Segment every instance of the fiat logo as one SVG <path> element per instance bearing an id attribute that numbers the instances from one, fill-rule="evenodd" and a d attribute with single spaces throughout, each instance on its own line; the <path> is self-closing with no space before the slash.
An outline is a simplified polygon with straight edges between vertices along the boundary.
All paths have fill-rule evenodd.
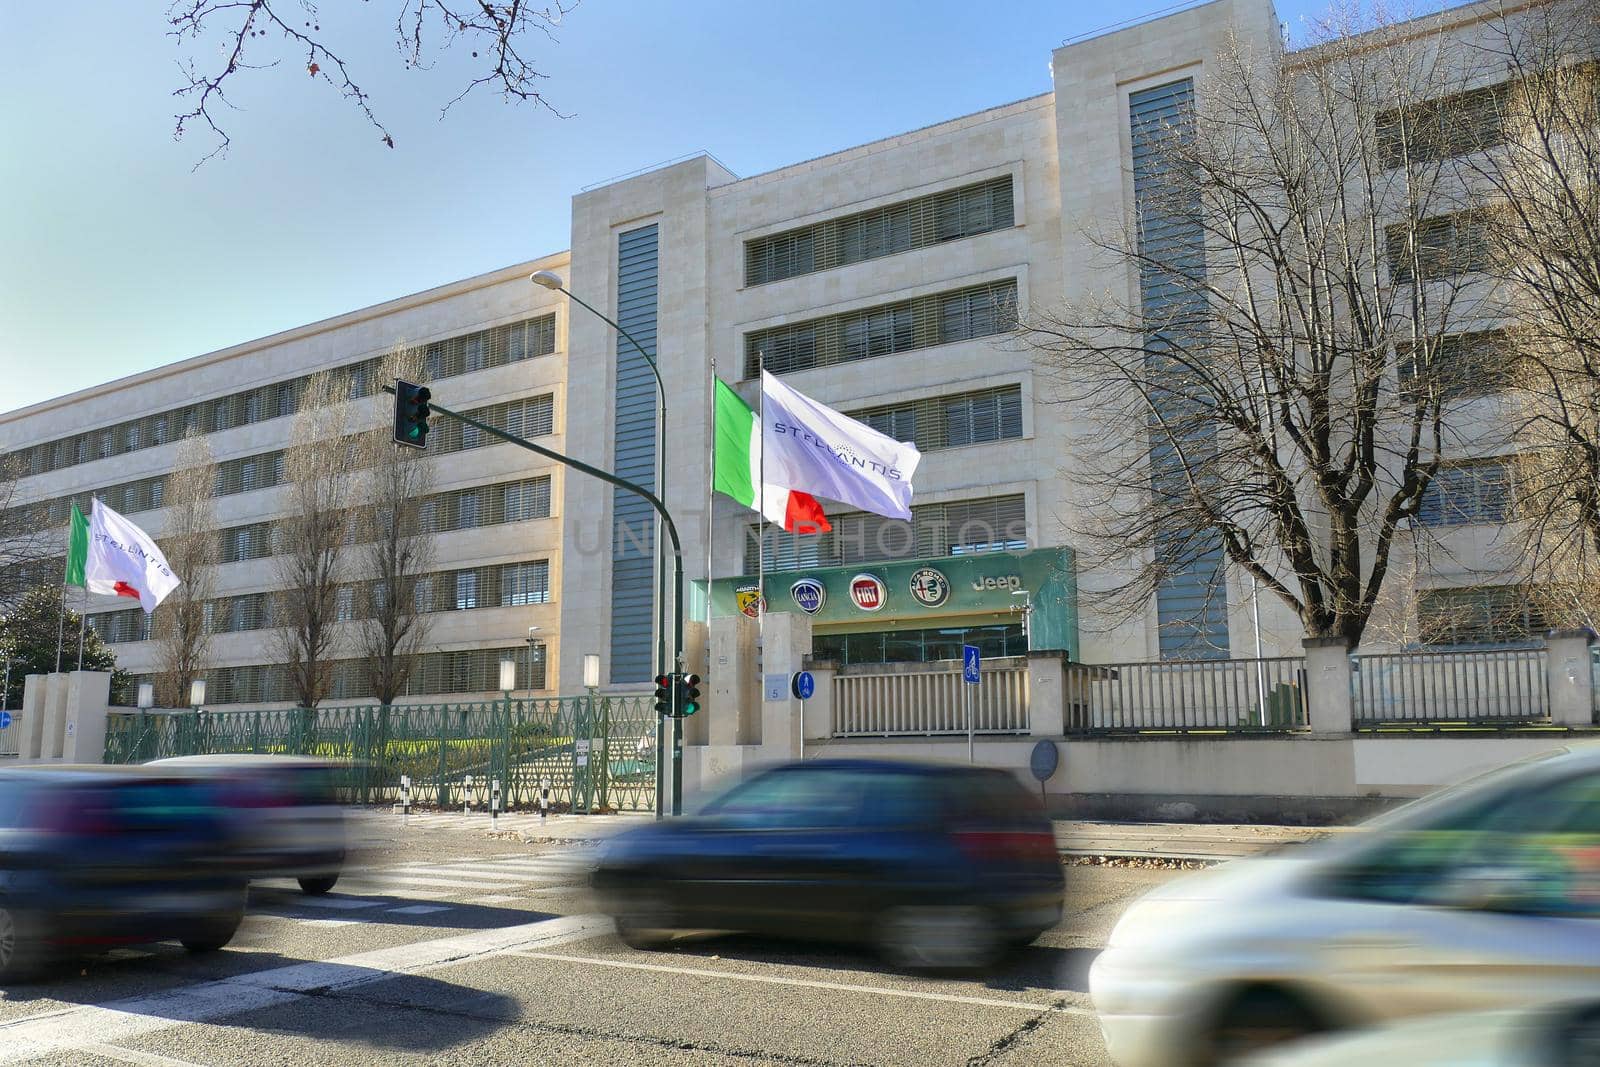
<path id="1" fill-rule="evenodd" d="M 880 610 L 885 604 L 887 597 L 887 590 L 883 581 L 873 574 L 859 574 L 851 579 L 849 590 L 852 601 L 859 610 L 870 612 Z"/>

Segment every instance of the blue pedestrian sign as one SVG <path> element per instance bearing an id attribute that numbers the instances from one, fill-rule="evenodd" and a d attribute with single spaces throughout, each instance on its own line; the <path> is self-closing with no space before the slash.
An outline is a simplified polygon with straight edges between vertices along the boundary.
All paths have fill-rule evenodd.
<path id="1" fill-rule="evenodd" d="M 791 683 L 791 690 L 794 696 L 801 700 L 808 700 L 814 695 L 815 687 L 814 677 L 810 672 L 802 671 L 794 674 Z"/>
<path id="2" fill-rule="evenodd" d="M 0 711 L 0 729 L 6 729 L 12 724 L 12 717 L 10 713 L 6 711 Z"/>
<path id="3" fill-rule="evenodd" d="M 975 685 L 979 683 L 981 662 L 979 647 L 972 645 L 963 645 L 963 679 L 966 684 Z"/>

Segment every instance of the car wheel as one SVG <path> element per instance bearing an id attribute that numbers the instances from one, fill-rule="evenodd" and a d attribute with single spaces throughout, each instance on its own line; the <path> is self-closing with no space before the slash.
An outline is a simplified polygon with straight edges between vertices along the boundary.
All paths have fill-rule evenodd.
<path id="1" fill-rule="evenodd" d="M 1271 988 L 1249 989 L 1228 1002 L 1212 1023 L 1199 1045 L 1201 1054 L 1196 1058 L 1200 1067 L 1227 1064 L 1260 1050 L 1325 1031 L 1330 1028 L 1325 1020 L 1299 997 L 1285 991 Z"/>
<path id="2" fill-rule="evenodd" d="M 898 968 L 914 970 L 977 970 L 991 965 L 999 956 L 1003 943 L 993 915 L 988 909 L 974 906 L 902 906 L 888 909 L 879 920 L 878 947 L 887 961 Z"/>
<path id="3" fill-rule="evenodd" d="M 304 894 L 315 896 L 324 895 L 333 889 L 339 878 L 339 873 L 328 875 L 299 877 L 298 882 Z"/>
<path id="4" fill-rule="evenodd" d="M 245 900 L 245 889 L 238 890 L 236 903 L 225 909 L 197 919 L 191 931 L 179 939 L 185 950 L 195 954 L 219 951 L 231 941 L 243 920 Z"/>
<path id="5" fill-rule="evenodd" d="M 0 984 L 9 984 L 28 980 L 38 974 L 44 963 L 45 953 L 39 924 L 31 913 L 0 905 Z"/>
<path id="6" fill-rule="evenodd" d="M 652 892 L 637 891 L 625 895 L 616 906 L 613 916 L 619 938 L 631 948 L 640 949 L 658 948 L 671 940 L 675 931 L 675 920 L 668 902 L 664 895 Z"/>

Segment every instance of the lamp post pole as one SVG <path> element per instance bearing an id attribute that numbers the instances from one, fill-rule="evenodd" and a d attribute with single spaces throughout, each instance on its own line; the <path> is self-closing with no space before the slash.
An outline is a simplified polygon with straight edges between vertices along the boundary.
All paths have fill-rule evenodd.
<path id="1" fill-rule="evenodd" d="M 651 371 L 657 388 L 659 407 L 655 453 L 656 464 L 655 495 L 664 501 L 666 496 L 665 432 L 667 408 L 664 386 L 656 361 L 633 336 L 614 320 L 567 289 L 561 276 L 554 271 L 538 271 L 530 276 L 530 283 L 562 293 L 611 327 L 632 346 Z M 674 814 L 681 814 L 681 796 L 682 774 L 681 760 L 682 720 L 674 717 L 670 729 L 670 754 L 666 750 L 668 740 L 664 721 L 657 720 L 657 816 L 662 815 L 664 789 L 660 788 L 666 759 L 671 759 L 672 809 Z M 672 654 L 682 653 L 681 645 L 670 654 L 667 648 L 667 583 L 665 547 L 659 534 L 654 539 L 657 553 L 656 622 L 657 641 L 655 674 L 668 673 Z M 682 605 L 674 605 L 681 618 Z"/>

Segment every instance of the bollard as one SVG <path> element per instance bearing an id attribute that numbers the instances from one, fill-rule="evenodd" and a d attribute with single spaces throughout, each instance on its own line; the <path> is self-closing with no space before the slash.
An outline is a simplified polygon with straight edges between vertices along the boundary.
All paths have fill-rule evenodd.
<path id="1" fill-rule="evenodd" d="M 401 796 L 401 802 L 403 818 L 408 823 L 410 806 L 411 806 L 411 783 L 409 775 L 402 775 L 400 780 Z"/>
<path id="2" fill-rule="evenodd" d="M 463 814 L 469 814 L 471 805 L 471 791 L 473 787 L 473 777 L 470 775 L 465 775 L 463 781 Z"/>
<path id="3" fill-rule="evenodd" d="M 497 824 L 498 816 L 500 812 L 501 802 L 501 784 L 499 779 L 493 779 L 491 789 L 491 820 L 492 824 Z"/>
<path id="4" fill-rule="evenodd" d="M 540 815 L 542 824 L 547 819 L 550 799 L 550 794 L 551 782 L 549 778 L 544 778 L 541 783 L 540 800 Z"/>

